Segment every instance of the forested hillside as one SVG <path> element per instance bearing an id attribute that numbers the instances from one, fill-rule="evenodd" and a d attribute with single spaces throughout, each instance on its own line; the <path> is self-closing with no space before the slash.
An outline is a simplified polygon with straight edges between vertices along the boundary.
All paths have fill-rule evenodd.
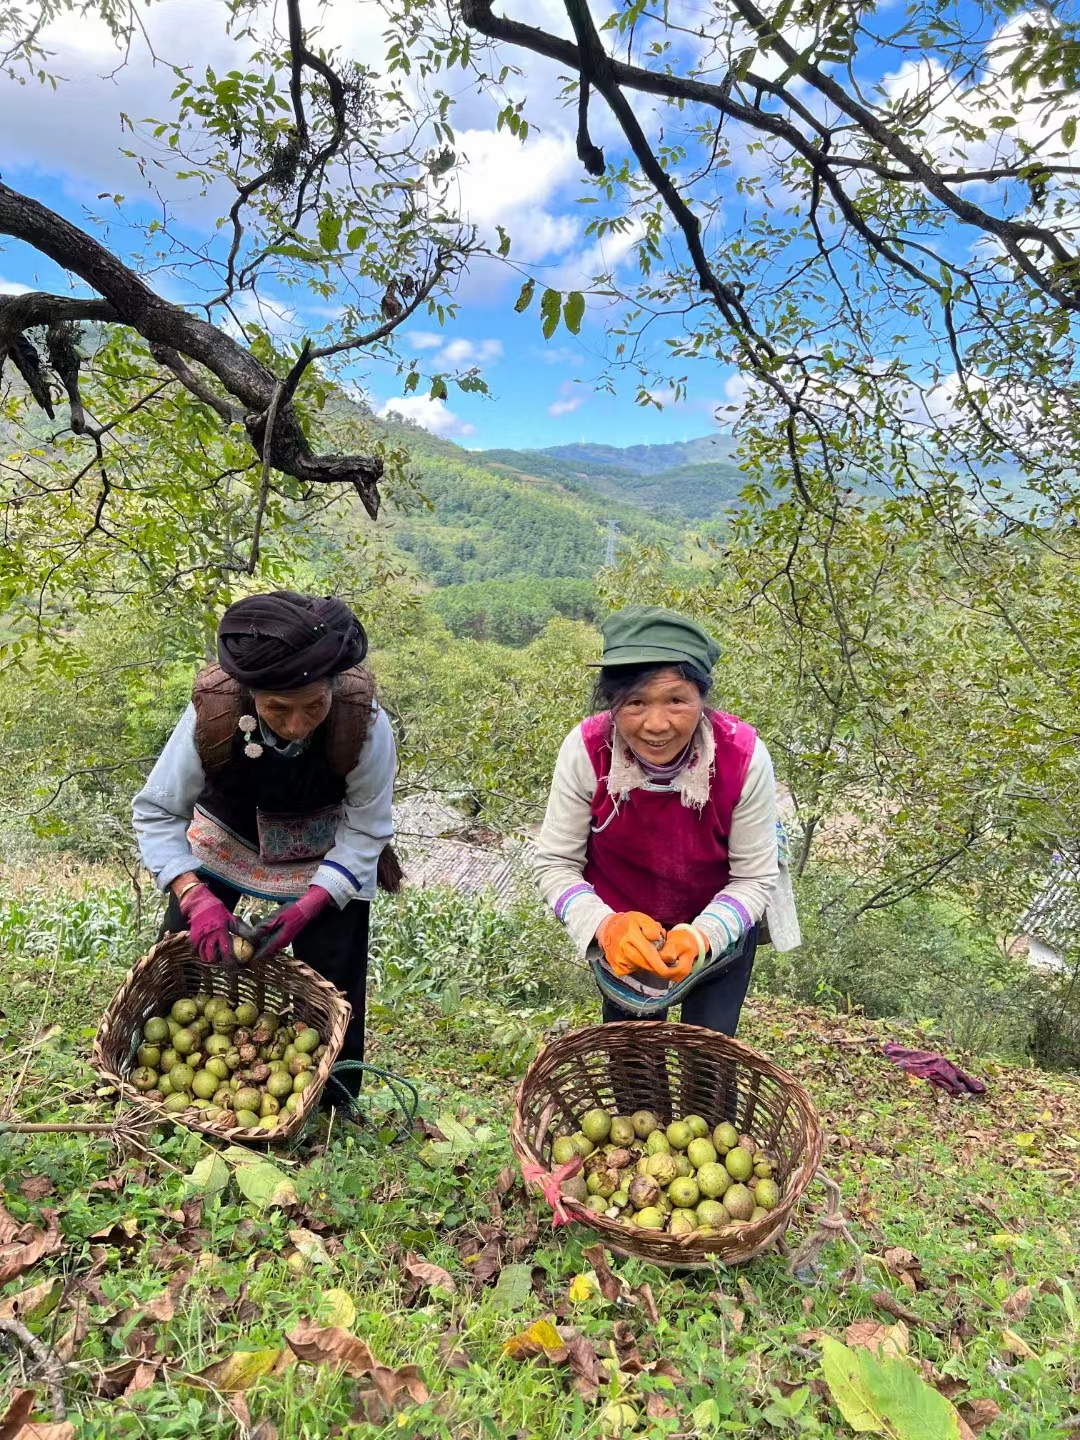
<path id="1" fill-rule="evenodd" d="M 602 496 L 614 504 L 635 507 L 668 523 L 705 522 L 719 528 L 729 507 L 736 505 L 749 477 L 731 459 L 735 447 L 730 437 L 718 435 L 678 444 L 621 447 L 585 444 L 526 451 L 492 450 L 481 452 L 478 458 L 487 464 L 514 473 L 548 477 L 568 489 Z"/>
<path id="2" fill-rule="evenodd" d="M 591 482 L 589 476 L 575 476 L 551 464 L 530 466 L 531 455 L 514 452 L 469 452 L 445 441 L 433 440 L 417 427 L 388 423 L 387 433 L 408 438 L 412 474 L 422 500 L 394 507 L 391 523 L 394 544 L 411 557 L 426 582 L 438 587 L 472 582 L 530 577 L 589 579 L 604 561 L 608 522 L 616 521 L 623 536 L 640 541 L 677 541 L 679 532 L 649 516 L 632 494 L 620 500 Z"/>

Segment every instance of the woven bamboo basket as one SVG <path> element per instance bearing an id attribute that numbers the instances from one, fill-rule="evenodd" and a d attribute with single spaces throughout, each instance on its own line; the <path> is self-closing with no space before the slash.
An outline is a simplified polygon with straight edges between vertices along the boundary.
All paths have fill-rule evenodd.
<path id="1" fill-rule="evenodd" d="M 796 1203 L 818 1170 L 822 1147 L 821 1125 L 809 1095 L 794 1077 L 745 1045 L 711 1030 L 685 1024 L 627 1021 L 570 1032 L 545 1048 L 530 1066 L 517 1092 L 510 1139 L 518 1160 L 552 1170 L 552 1144 L 559 1133 L 578 1130 L 583 1113 L 596 1106 L 628 1115 L 639 1109 L 652 1109 L 664 1124 L 687 1114 L 700 1114 L 713 1126 L 727 1120 L 777 1154 L 781 1203 L 765 1218 L 711 1235 L 675 1235 L 627 1227 L 564 1196 L 565 1211 L 598 1233 L 614 1253 L 642 1258 L 661 1266 L 694 1268 L 719 1260 L 729 1265 L 745 1263 L 782 1239 Z"/>
<path id="2" fill-rule="evenodd" d="M 306 1124 L 341 1050 L 351 1012 L 350 1004 L 331 983 L 291 956 L 277 954 L 257 964 L 223 967 L 202 962 L 183 932 L 164 937 L 128 972 L 101 1019 L 92 1052 L 92 1065 L 104 1079 L 162 1116 L 219 1139 L 277 1144 L 298 1134 Z M 135 1063 L 139 1035 L 149 1017 L 165 1014 L 177 999 L 199 993 L 227 997 L 234 1005 L 243 1001 L 317 1029 L 328 1047 L 291 1120 L 272 1131 L 251 1127 L 222 1128 L 200 1120 L 201 1111 L 194 1107 L 176 1114 L 129 1087 L 127 1079 Z"/>

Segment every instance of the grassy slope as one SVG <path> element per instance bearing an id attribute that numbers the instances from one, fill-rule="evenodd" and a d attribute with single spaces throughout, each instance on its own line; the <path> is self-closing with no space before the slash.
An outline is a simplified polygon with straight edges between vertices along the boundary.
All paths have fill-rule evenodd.
<path id="1" fill-rule="evenodd" d="M 842 1183 L 846 1208 L 867 1251 L 867 1284 L 860 1289 L 844 1273 L 850 1256 L 833 1247 L 817 1285 L 799 1287 L 774 1255 L 745 1268 L 667 1275 L 637 1260 L 612 1263 L 633 1288 L 648 1281 L 659 1312 L 651 1321 L 642 1305 L 568 1299 L 572 1278 L 590 1269 L 585 1231 L 556 1231 L 516 1187 L 496 1202 L 496 1177 L 512 1159 L 505 1128 L 513 1087 L 485 995 L 510 988 L 522 1029 L 596 1018 L 589 986 L 561 960 L 522 967 L 522 955 L 552 955 L 555 936 L 545 920 L 515 916 L 526 937 L 518 947 L 486 907 L 427 896 L 385 914 L 382 935 L 383 983 L 372 996 L 371 1057 L 417 1079 L 428 1119 L 451 1113 L 476 1134 L 476 1149 L 460 1167 L 425 1165 L 421 1139 L 392 1148 L 338 1121 L 328 1137 L 324 1124 L 294 1156 L 299 1206 L 260 1214 L 231 1186 L 218 1198 L 185 1204 L 184 1176 L 207 1149 L 182 1130 L 156 1138 L 152 1154 L 118 1162 L 108 1143 L 68 1136 L 0 1138 L 2 1201 L 16 1221 L 38 1221 L 43 1205 L 58 1210 L 64 1249 L 5 1287 L 4 1299 L 62 1277 L 64 1297 L 51 1313 L 31 1314 L 31 1329 L 60 1347 L 81 1314 L 90 1332 L 77 1332 L 63 1380 L 75 1436 L 229 1437 L 243 1433 L 221 1391 L 193 1388 L 184 1378 L 237 1352 L 279 1351 L 279 1370 L 240 1397 L 253 1418 L 270 1420 L 279 1436 L 581 1436 L 599 1433 L 599 1403 L 576 1392 L 566 1364 L 515 1363 L 501 1352 L 508 1337 L 542 1315 L 576 1327 L 600 1355 L 626 1354 L 632 1337 L 643 1361 L 667 1360 L 680 1378 L 647 1372 L 620 1382 L 643 1412 L 639 1434 L 849 1435 L 821 1382 L 819 1338 L 865 1320 L 893 1321 L 872 1296 L 885 1291 L 919 1317 L 909 1325 L 909 1354 L 962 1404 L 991 1402 L 1002 1411 L 985 1436 L 1049 1437 L 1074 1409 L 1080 1363 L 1075 1313 L 1068 1317 L 1056 1277 L 1075 1276 L 1080 1093 L 1071 1081 L 970 1062 L 990 1080 L 991 1096 L 981 1104 L 946 1101 L 851 1040 L 882 1027 L 771 1001 L 752 1001 L 742 1037 L 794 1071 L 810 1089 L 827 1128 L 826 1169 Z M 120 903 L 91 899 L 81 910 L 31 898 L 0 913 L 0 947 L 8 976 L 1 1035 L 8 1054 L 53 1021 L 60 1031 L 33 1049 L 17 1105 L 24 1118 L 109 1115 L 85 1064 L 94 1022 L 134 949 Z M 331 1316 L 326 1289 L 346 1290 L 357 1312 L 350 1328 L 386 1366 L 416 1363 L 430 1398 L 382 1426 L 364 1419 L 363 1385 L 328 1366 L 289 1365 L 283 1338 L 302 1318 Z M 411 1292 L 401 1267 L 409 1254 L 446 1267 L 457 1293 Z M 516 1299 L 475 1276 L 482 1256 L 529 1267 L 510 1274 L 527 1282 Z M 911 1290 L 877 1259 L 893 1246 L 913 1252 Z M 297 1255 L 297 1227 L 317 1233 L 330 1261 L 316 1266 Z M 520 1002 L 530 975 L 548 990 L 541 1009 Z M 809 1385 L 800 1414 L 786 1420 L 782 1397 Z M 794 1228 L 804 1234 L 822 1197 L 811 1191 Z M 7 1351 L 0 1361 L 6 1384 L 20 1383 L 18 1364 Z M 121 1391 L 137 1372 L 126 1356 L 147 1361 L 128 1399 Z M 9 1094 L 23 1057 L 9 1058 L 4 1088 Z M 146 1312 L 168 1287 L 174 1301 Z"/>

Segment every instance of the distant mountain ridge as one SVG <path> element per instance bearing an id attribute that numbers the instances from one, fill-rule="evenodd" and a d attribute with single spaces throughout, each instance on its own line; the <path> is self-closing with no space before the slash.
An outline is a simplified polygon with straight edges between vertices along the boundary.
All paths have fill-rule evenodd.
<path id="1" fill-rule="evenodd" d="M 576 494 L 633 507 L 667 524 L 722 520 L 726 512 L 736 503 L 748 479 L 733 460 L 735 442 L 730 436 L 712 435 L 690 441 L 624 447 L 586 443 L 520 451 L 501 449 L 475 452 L 477 462 L 522 476 L 542 477 Z"/>
<path id="2" fill-rule="evenodd" d="M 690 465 L 717 464 L 732 465 L 737 443 L 731 435 L 712 434 L 687 441 L 652 444 L 641 444 L 623 447 L 585 442 L 544 448 L 541 452 L 568 461 L 579 461 L 603 467 L 614 467 L 644 475 L 650 475 Z"/>

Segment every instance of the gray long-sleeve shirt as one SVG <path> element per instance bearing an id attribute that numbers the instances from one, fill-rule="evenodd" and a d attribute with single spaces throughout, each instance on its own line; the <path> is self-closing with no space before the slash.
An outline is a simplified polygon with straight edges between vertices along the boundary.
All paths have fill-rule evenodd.
<path id="1" fill-rule="evenodd" d="M 328 891 L 340 908 L 353 899 L 373 899 L 376 892 L 376 872 L 379 855 L 393 837 L 392 793 L 396 767 L 396 749 L 390 721 L 380 706 L 374 718 L 354 769 L 347 775 L 343 814 L 333 845 L 311 880 Z M 199 862 L 191 850 L 187 836 L 197 799 L 204 786 L 206 776 L 195 745 L 195 709 L 189 704 L 132 804 L 133 823 L 143 862 L 163 892 L 179 875 L 199 869 Z"/>

